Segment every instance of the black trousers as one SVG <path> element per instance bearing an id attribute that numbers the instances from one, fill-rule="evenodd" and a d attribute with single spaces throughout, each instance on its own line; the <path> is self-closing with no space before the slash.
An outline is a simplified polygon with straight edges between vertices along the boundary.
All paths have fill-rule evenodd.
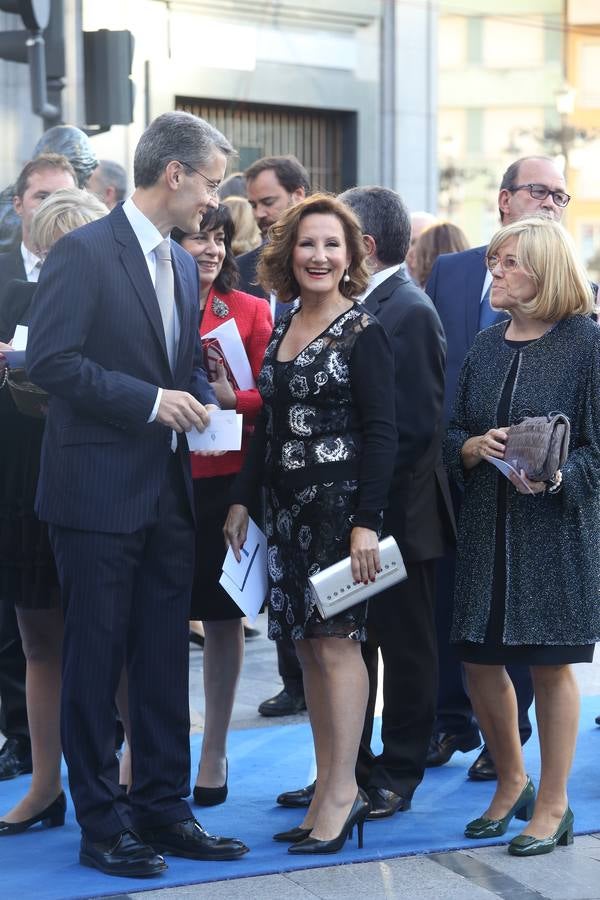
<path id="1" fill-rule="evenodd" d="M 6 738 L 13 737 L 29 739 L 29 734 L 26 705 L 25 684 L 26 663 L 22 648 L 21 638 L 18 626 L 13 599 L 9 597 L 0 597 L 0 731 Z"/>
<path id="2" fill-rule="evenodd" d="M 125 829 L 165 825 L 188 818 L 191 813 L 185 798 L 190 792 L 188 669 L 188 625 L 193 567 L 194 529 L 179 461 L 173 456 L 158 502 L 155 521 L 133 534 L 87 532 L 49 526 L 65 605 L 61 731 L 72 797 L 80 827 L 91 840 L 104 840 Z M 133 783 L 129 796 L 119 788 L 117 763 L 114 748 L 114 698 L 125 659 L 127 664 L 132 735 Z"/>
<path id="3" fill-rule="evenodd" d="M 464 683 L 462 666 L 450 641 L 455 573 L 455 554 L 453 550 L 437 562 L 436 623 L 439 652 L 439 669 L 440 675 L 434 731 L 455 734 L 461 734 L 467 732 L 478 732 L 478 727 Z M 522 665 L 507 666 L 507 671 L 514 685 L 517 698 L 520 736 L 522 745 L 530 738 L 532 728 L 528 712 L 533 700 L 533 688 L 529 667 Z"/>
<path id="4" fill-rule="evenodd" d="M 434 588 L 435 566 L 434 560 L 407 564 L 407 580 L 374 597 L 370 602 L 367 621 L 368 639 L 363 645 L 363 655 L 369 674 L 369 699 L 357 764 L 357 779 L 360 785 L 387 788 L 409 800 L 423 777 L 426 757 L 434 719 L 437 687 L 437 654 L 434 609 Z M 383 658 L 383 708 L 381 733 L 384 752 L 375 757 L 370 748 L 377 686 L 378 648 Z"/>
<path id="5" fill-rule="evenodd" d="M 303 695 L 304 692 L 302 671 L 297 656 L 293 640 L 288 637 L 275 641 L 276 645 L 278 661 L 278 670 L 283 682 L 284 687 L 287 692 L 292 695 Z"/>

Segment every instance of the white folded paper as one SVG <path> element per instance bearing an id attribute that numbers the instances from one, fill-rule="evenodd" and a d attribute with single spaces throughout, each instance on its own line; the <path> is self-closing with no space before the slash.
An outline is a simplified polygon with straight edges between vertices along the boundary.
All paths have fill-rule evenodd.
<path id="1" fill-rule="evenodd" d="M 250 390 L 256 386 L 249 361 L 236 323 L 234 319 L 230 319 L 206 334 L 202 336 L 203 340 L 214 338 L 218 339 L 221 348 L 240 390 Z"/>
<path id="2" fill-rule="evenodd" d="M 194 428 L 186 434 L 190 451 L 224 451 L 239 450 L 241 446 L 243 416 L 232 410 L 211 410 L 210 415 L 210 421 L 205 430 L 201 432 Z"/>
<path id="3" fill-rule="evenodd" d="M 241 551 L 241 561 L 238 563 L 230 547 L 227 552 L 223 564 L 223 571 L 219 582 L 248 618 L 249 622 L 253 623 L 258 615 L 265 599 L 268 585 L 267 566 L 267 541 L 265 535 L 250 517 L 246 540 Z"/>
<path id="4" fill-rule="evenodd" d="M 514 474 L 530 494 L 534 494 L 534 492 L 524 480 L 521 475 L 512 465 L 501 459 L 489 456 L 484 456 L 484 459 L 493 465 L 507 478 L 508 478 L 510 474 Z"/>
<path id="5" fill-rule="evenodd" d="M 28 335 L 28 326 L 17 324 L 11 343 L 13 351 L 22 351 L 26 350 Z"/>

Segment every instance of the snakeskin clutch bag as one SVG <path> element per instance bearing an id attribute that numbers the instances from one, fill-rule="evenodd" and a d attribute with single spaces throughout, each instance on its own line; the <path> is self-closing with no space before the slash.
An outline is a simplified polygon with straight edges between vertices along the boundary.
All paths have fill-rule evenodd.
<path id="1" fill-rule="evenodd" d="M 560 413 L 538 417 L 526 417 L 519 423 L 509 427 L 504 456 L 504 460 L 520 472 L 522 468 L 531 481 L 549 481 L 562 466 L 567 458 L 570 434 L 570 422 L 566 416 Z"/>

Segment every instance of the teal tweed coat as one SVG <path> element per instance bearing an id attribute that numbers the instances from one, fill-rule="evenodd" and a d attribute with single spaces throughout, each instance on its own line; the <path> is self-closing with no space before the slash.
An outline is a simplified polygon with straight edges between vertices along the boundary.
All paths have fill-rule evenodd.
<path id="1" fill-rule="evenodd" d="M 445 442 L 445 458 L 452 476 L 465 487 L 459 525 L 452 641 L 483 642 L 490 610 L 495 539 L 498 470 L 484 460 L 468 472 L 462 466 L 460 450 L 467 438 L 516 422 L 525 415 L 566 414 L 571 422 L 569 453 L 563 469 L 562 489 L 556 494 L 522 495 L 509 485 L 507 496 L 506 549 L 506 607 L 503 640 L 505 644 L 581 645 L 600 640 L 600 326 L 588 317 L 574 316 L 561 321 L 539 339 L 523 348 L 513 389 L 508 422 L 497 422 L 497 407 L 516 352 L 504 342 L 506 321 L 479 332 L 462 368 L 454 411 Z"/>

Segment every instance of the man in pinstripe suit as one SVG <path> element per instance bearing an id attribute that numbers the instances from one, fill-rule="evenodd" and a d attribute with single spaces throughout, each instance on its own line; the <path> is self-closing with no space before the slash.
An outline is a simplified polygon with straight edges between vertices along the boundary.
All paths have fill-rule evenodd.
<path id="1" fill-rule="evenodd" d="M 159 874 L 166 866 L 160 852 L 200 859 L 233 859 L 248 851 L 239 840 L 211 836 L 196 822 L 184 797 L 189 794 L 188 620 L 193 564 L 193 507 L 185 431 L 206 426 L 215 397 L 202 366 L 198 332 L 198 274 L 193 259 L 168 239 L 174 225 L 189 233 L 199 229 L 202 213 L 213 204 L 232 145 L 206 121 L 177 111 L 160 116 L 143 132 L 134 157 L 135 193 L 105 218 L 59 239 L 44 264 L 30 326 L 27 364 L 30 377 L 51 394 L 43 448 L 37 502 L 38 516 L 48 523 L 65 603 L 62 734 L 76 816 L 82 828 L 80 862 L 109 874 L 134 876 Z M 128 669 L 134 780 L 129 794 L 119 787 L 114 749 L 114 696 L 124 660 Z"/>

